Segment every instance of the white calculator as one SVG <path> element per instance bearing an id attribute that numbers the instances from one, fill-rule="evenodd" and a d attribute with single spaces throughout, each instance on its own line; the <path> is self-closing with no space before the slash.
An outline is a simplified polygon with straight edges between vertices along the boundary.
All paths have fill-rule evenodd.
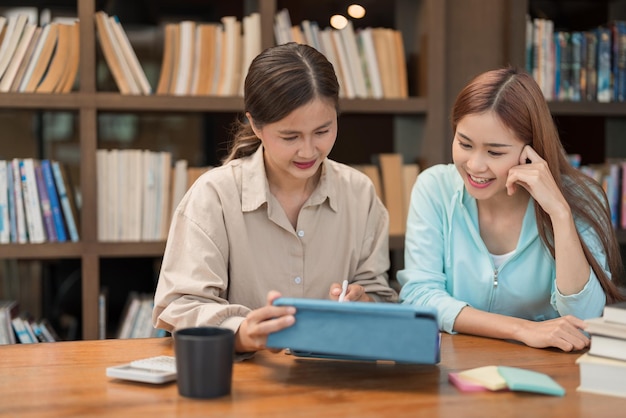
<path id="1" fill-rule="evenodd" d="M 175 380 L 177 375 L 176 370 L 175 357 L 171 356 L 158 356 L 136 360 L 129 363 L 117 366 L 111 366 L 106 369 L 106 376 L 111 377 L 147 383 L 159 384 L 169 382 Z"/>

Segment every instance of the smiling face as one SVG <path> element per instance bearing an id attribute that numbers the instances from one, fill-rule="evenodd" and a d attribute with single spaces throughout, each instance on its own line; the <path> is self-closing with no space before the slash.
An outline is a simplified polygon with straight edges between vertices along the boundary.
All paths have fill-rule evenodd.
<path id="1" fill-rule="evenodd" d="M 251 124 L 256 135 L 262 142 L 264 149 L 264 157 L 267 175 L 270 180 L 278 178 L 285 180 L 307 180 L 316 175 L 322 162 L 332 150 L 337 136 L 337 113 L 334 105 L 331 100 L 316 99 L 296 109 L 284 118 L 278 121 L 264 125 L 260 129 Z"/>
<path id="2" fill-rule="evenodd" d="M 484 200 L 500 196 L 506 196 L 506 182 L 508 174 L 510 168 L 519 164 L 519 160 L 524 144 L 512 131 L 503 124 L 494 112 L 489 111 L 481 114 L 468 114 L 458 122 L 453 145 L 453 161 L 465 184 L 466 188 L 471 195 L 478 200 Z"/>

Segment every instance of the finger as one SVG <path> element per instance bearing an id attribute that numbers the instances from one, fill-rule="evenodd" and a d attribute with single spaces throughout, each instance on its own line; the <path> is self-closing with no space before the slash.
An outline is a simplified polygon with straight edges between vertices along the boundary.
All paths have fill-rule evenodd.
<path id="1" fill-rule="evenodd" d="M 281 293 L 277 291 L 273 290 L 272 290 L 268 292 L 267 297 L 267 303 L 268 305 L 272 305 L 273 301 L 278 298 L 281 297 Z"/>
<path id="2" fill-rule="evenodd" d="M 528 163 L 528 159 L 531 163 L 535 163 L 543 161 L 543 160 L 539 155 L 530 145 L 525 145 L 522 151 L 522 155 L 520 157 L 520 164 L 524 164 Z M 523 161 L 522 159 L 523 156 Z"/>

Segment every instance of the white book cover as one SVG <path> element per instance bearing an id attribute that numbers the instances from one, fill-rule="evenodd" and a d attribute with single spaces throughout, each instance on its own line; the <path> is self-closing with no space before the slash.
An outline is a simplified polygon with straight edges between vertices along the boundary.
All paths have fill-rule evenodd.
<path id="1" fill-rule="evenodd" d="M 262 52 L 261 39 L 261 21 L 259 13 L 253 13 L 248 16 L 244 16 L 242 24 L 243 28 L 243 50 L 242 57 L 241 74 L 238 92 L 239 96 L 243 96 L 245 80 L 250 64 L 255 57 Z"/>
<path id="2" fill-rule="evenodd" d="M 339 87 L 339 97 L 346 97 L 345 87 L 345 83 L 344 78 L 333 43 L 331 31 L 332 29 L 328 28 L 319 32 L 319 38 L 322 52 L 333 66 L 338 81 Z"/>
<path id="3" fill-rule="evenodd" d="M 21 176 L 19 164 L 20 160 L 16 158 L 11 161 L 13 173 L 15 206 L 16 218 L 16 224 L 18 243 L 28 243 L 28 232 L 26 224 L 26 219 L 23 195 L 21 180 Z"/>
<path id="4" fill-rule="evenodd" d="M 351 99 L 356 97 L 356 92 L 354 84 L 354 78 L 352 74 L 350 64 L 349 64 L 347 52 L 344 45 L 340 31 L 336 30 L 330 30 L 331 36 L 335 50 L 335 53 L 338 59 L 344 83 L 345 97 Z"/>
<path id="5" fill-rule="evenodd" d="M 28 16 L 22 13 L 10 16 L 4 38 L 2 43 L 0 46 L 0 77 L 3 76 L 11 61 L 12 60 L 25 26 L 28 20 Z"/>
<path id="6" fill-rule="evenodd" d="M 143 174 L 144 172 L 142 150 L 128 150 L 130 165 L 128 179 L 128 195 L 126 208 L 129 213 L 127 228 L 127 238 L 131 241 L 140 241 L 142 237 L 141 234 L 143 207 L 142 209 L 142 191 L 144 178 Z"/>
<path id="7" fill-rule="evenodd" d="M 142 206 L 143 210 L 142 221 L 142 241 L 154 241 L 156 236 L 155 226 L 156 222 L 156 175 L 155 171 L 156 161 L 156 154 L 150 151 L 146 150 L 143 153 L 143 164 L 144 170 L 143 174 L 144 178 L 142 190 Z"/>
<path id="8" fill-rule="evenodd" d="M 174 95 L 186 95 L 190 92 L 194 62 L 195 49 L 194 45 L 196 37 L 196 23 L 193 21 L 183 21 L 179 23 L 180 31 L 178 53 L 178 57 L 176 61 L 178 65 L 177 77 L 174 81 Z"/>
<path id="9" fill-rule="evenodd" d="M 339 30 L 345 48 L 347 60 L 350 71 L 350 75 L 354 82 L 355 96 L 357 98 L 366 98 L 368 97 L 363 70 L 356 40 L 356 36 L 353 27 L 352 22 L 350 20 L 344 29 Z"/>
<path id="10" fill-rule="evenodd" d="M 357 35 L 357 41 L 361 58 L 365 60 L 366 64 L 365 67 L 367 71 L 367 78 L 369 82 L 369 88 L 370 96 L 376 99 L 383 99 L 383 94 L 382 81 L 378 65 L 378 60 L 374 44 L 371 28 L 366 28 L 359 31 Z"/>
<path id="11" fill-rule="evenodd" d="M 180 159 L 175 162 L 174 167 L 172 183 L 173 184 L 170 208 L 170 213 L 169 217 L 170 221 L 178 205 L 182 199 L 187 190 L 190 185 L 187 184 L 187 173 L 188 163 L 186 159 Z"/>
<path id="12" fill-rule="evenodd" d="M 44 229 L 43 220 L 38 192 L 34 166 L 34 159 L 30 158 L 25 158 L 20 161 L 20 169 L 27 227 L 28 229 L 30 243 L 42 243 L 46 241 L 46 235 Z"/>
<path id="13" fill-rule="evenodd" d="M 292 25 L 291 20 L 288 9 L 284 8 L 277 12 L 275 16 L 274 23 L 274 32 L 276 44 L 279 45 L 294 41 L 291 30 Z"/>
<path id="14" fill-rule="evenodd" d="M 10 243 L 10 227 L 8 201 L 8 181 L 7 170 L 8 166 L 6 160 L 0 160 L 0 243 Z"/>
<path id="15" fill-rule="evenodd" d="M 171 174 L 172 170 L 171 155 L 169 152 L 159 152 L 158 159 L 159 164 L 158 171 L 158 186 L 157 193 L 158 197 L 157 202 L 158 212 L 156 228 L 157 233 L 156 238 L 158 240 L 166 240 L 169 229 L 170 221 L 171 186 Z"/>
<path id="16" fill-rule="evenodd" d="M 236 94 L 239 84 L 240 73 L 241 57 L 241 23 L 235 16 L 225 16 L 221 18 L 224 29 L 225 42 L 224 45 L 226 54 L 221 55 L 226 60 L 222 64 L 223 71 L 221 75 L 220 80 L 218 95 L 223 96 L 231 96 Z"/>
<path id="17" fill-rule="evenodd" d="M 13 58 L 9 64 L 3 77 L 0 82 L 0 92 L 9 92 L 16 75 L 20 66 L 24 60 L 29 59 L 26 57 L 26 53 L 37 27 L 35 24 L 27 23 L 23 31 L 22 37 L 20 39 Z"/>
<path id="18" fill-rule="evenodd" d="M 108 160 L 107 155 L 108 151 L 105 149 L 98 149 L 96 152 L 96 165 L 97 187 L 97 223 L 98 239 L 100 242 L 109 240 L 108 231 L 109 231 L 108 218 L 106 215 L 107 208 L 108 184 L 107 177 L 108 169 L 107 164 Z"/>

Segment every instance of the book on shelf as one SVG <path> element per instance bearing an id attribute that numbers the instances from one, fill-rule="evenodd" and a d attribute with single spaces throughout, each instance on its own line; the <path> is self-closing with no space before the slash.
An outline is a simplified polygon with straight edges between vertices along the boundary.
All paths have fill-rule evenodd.
<path id="1" fill-rule="evenodd" d="M 144 70 L 131 44 L 126 32 L 117 16 L 109 16 L 109 22 L 111 31 L 115 39 L 120 46 L 121 54 L 121 59 L 126 62 L 130 70 L 129 79 L 135 83 L 139 88 L 141 93 L 145 95 L 150 95 L 152 90 Z"/>
<path id="2" fill-rule="evenodd" d="M 389 235 L 399 235 L 404 234 L 406 226 L 406 221 L 404 218 L 405 211 L 404 207 L 403 166 L 402 155 L 397 153 L 382 153 L 377 156 L 381 174 L 383 194 L 384 198 L 383 201 L 389 213 Z"/>
<path id="3" fill-rule="evenodd" d="M 57 187 L 52 170 L 51 160 L 45 159 L 41 161 L 41 170 L 44 183 L 50 203 L 50 209 L 57 240 L 59 242 L 67 242 L 67 237 L 65 223 L 63 217 L 61 205 L 59 200 L 59 196 L 57 191 Z"/>
<path id="4" fill-rule="evenodd" d="M 8 21 L 2 42 L 0 45 L 0 77 L 4 76 L 5 72 L 12 61 L 25 27 L 28 22 L 28 15 L 21 13 L 11 15 L 8 19 Z"/>
<path id="5" fill-rule="evenodd" d="M 137 338 L 160 337 L 165 336 L 165 331 L 154 328 L 152 324 L 153 295 L 140 293 L 132 290 L 129 294 L 121 319 L 122 319 L 118 329 L 117 338 L 122 339 Z"/>
<path id="6" fill-rule="evenodd" d="M 79 242 L 79 235 L 77 225 L 78 219 L 78 215 L 72 186 L 64 166 L 57 161 L 51 161 L 52 171 L 58 192 L 59 199 L 71 242 Z"/>
<path id="7" fill-rule="evenodd" d="M 178 45 L 178 24 L 174 23 L 167 23 L 164 27 L 164 40 L 163 55 L 161 65 L 161 70 L 156 90 L 156 94 L 170 94 L 170 86 L 174 73 L 174 63 Z"/>
<path id="8" fill-rule="evenodd" d="M 184 20 L 179 23 L 179 32 L 177 54 L 174 63 L 176 70 L 175 72 L 176 76 L 172 81 L 174 90 L 170 92 L 175 95 L 189 95 L 191 88 L 192 75 L 194 64 L 195 47 L 196 37 L 196 21 Z"/>
<path id="9" fill-rule="evenodd" d="M 19 159 L 19 165 L 24 205 L 24 209 L 28 235 L 28 241 L 31 243 L 42 243 L 46 241 L 46 237 L 38 192 L 35 171 L 35 160 L 31 158 Z"/>
<path id="10" fill-rule="evenodd" d="M 9 214 L 9 205 L 8 168 L 7 161 L 3 160 L 0 160 L 0 243 L 9 243 L 11 239 L 11 224 Z"/>
<path id="11" fill-rule="evenodd" d="M 60 80 L 55 89 L 55 92 L 62 93 L 67 93 L 71 91 L 75 83 L 78 76 L 80 52 L 80 23 L 77 19 L 73 24 L 70 25 L 70 41 L 68 47 L 68 62 Z"/>
<path id="12" fill-rule="evenodd" d="M 14 211 L 15 215 L 17 243 L 28 243 L 28 235 L 26 223 L 25 210 L 20 169 L 19 164 L 20 160 L 16 158 L 11 160 L 11 168 L 13 180 L 13 185 L 12 183 L 15 207 Z"/>
<path id="13" fill-rule="evenodd" d="M 52 93 L 57 91 L 59 85 L 62 81 L 65 72 L 68 66 L 70 49 L 72 45 L 72 38 L 73 32 L 70 24 L 59 23 L 57 41 L 50 59 L 49 66 L 43 75 L 40 83 L 35 87 L 35 92 L 42 93 Z"/>
<path id="14" fill-rule="evenodd" d="M 16 48 L 15 53 L 8 65 L 8 66 L 0 81 L 0 91 L 5 92 L 10 91 L 12 85 L 17 75 L 19 69 L 22 63 L 23 62 L 28 59 L 26 54 L 28 50 L 34 35 L 37 29 L 37 25 L 30 23 L 26 23 L 22 35 Z"/>
<path id="15" fill-rule="evenodd" d="M 17 317 L 18 311 L 19 310 L 17 301 L 13 300 L 0 300 L 0 345 L 13 344 L 17 342 L 13 328 L 12 323 L 13 318 Z"/>
<path id="16" fill-rule="evenodd" d="M 20 90 L 22 81 L 26 73 L 28 68 L 30 67 L 30 63 L 34 56 L 34 52 L 39 44 L 39 40 L 41 36 L 43 31 L 43 27 L 36 27 L 32 36 L 27 46 L 24 56 L 21 61 L 17 67 L 15 75 L 12 82 L 10 83 L 10 87 L 6 91 L 17 92 Z M 1 84 L 0 88 L 2 88 Z M 4 88 L 6 89 L 6 85 Z M 1 91 L 5 92 L 5 90 Z"/>
<path id="17" fill-rule="evenodd" d="M 121 94 L 125 95 L 130 94 L 139 94 L 139 90 L 135 83 L 129 84 L 129 78 L 130 70 L 125 61 L 121 61 L 122 55 L 119 44 L 112 31 L 108 14 L 102 11 L 95 12 L 95 19 L 97 36 L 107 65 Z"/>
<path id="18" fill-rule="evenodd" d="M 32 71 L 27 70 L 24 80 L 22 80 L 22 87 L 20 91 L 34 93 L 44 77 L 49 66 L 58 42 L 60 22 L 52 22 L 45 27 L 48 28 L 46 36 L 42 35 L 39 40 L 40 47 L 35 53 L 34 60 L 28 65 L 32 65 Z"/>
<path id="19" fill-rule="evenodd" d="M 35 176 L 37 184 L 37 190 L 39 198 L 39 209 L 42 215 L 43 222 L 45 229 L 46 237 L 48 242 L 56 242 L 58 241 L 55 224 L 53 217 L 49 194 L 44 181 L 42 170 L 40 162 L 36 162 L 34 167 L 35 171 Z"/>
<path id="20" fill-rule="evenodd" d="M 626 388 L 623 383 L 626 382 L 626 361 L 615 360 L 592 355 L 585 353 L 576 360 L 576 364 L 578 364 L 580 373 L 580 384 L 577 391 L 613 396 L 626 397 Z"/>

